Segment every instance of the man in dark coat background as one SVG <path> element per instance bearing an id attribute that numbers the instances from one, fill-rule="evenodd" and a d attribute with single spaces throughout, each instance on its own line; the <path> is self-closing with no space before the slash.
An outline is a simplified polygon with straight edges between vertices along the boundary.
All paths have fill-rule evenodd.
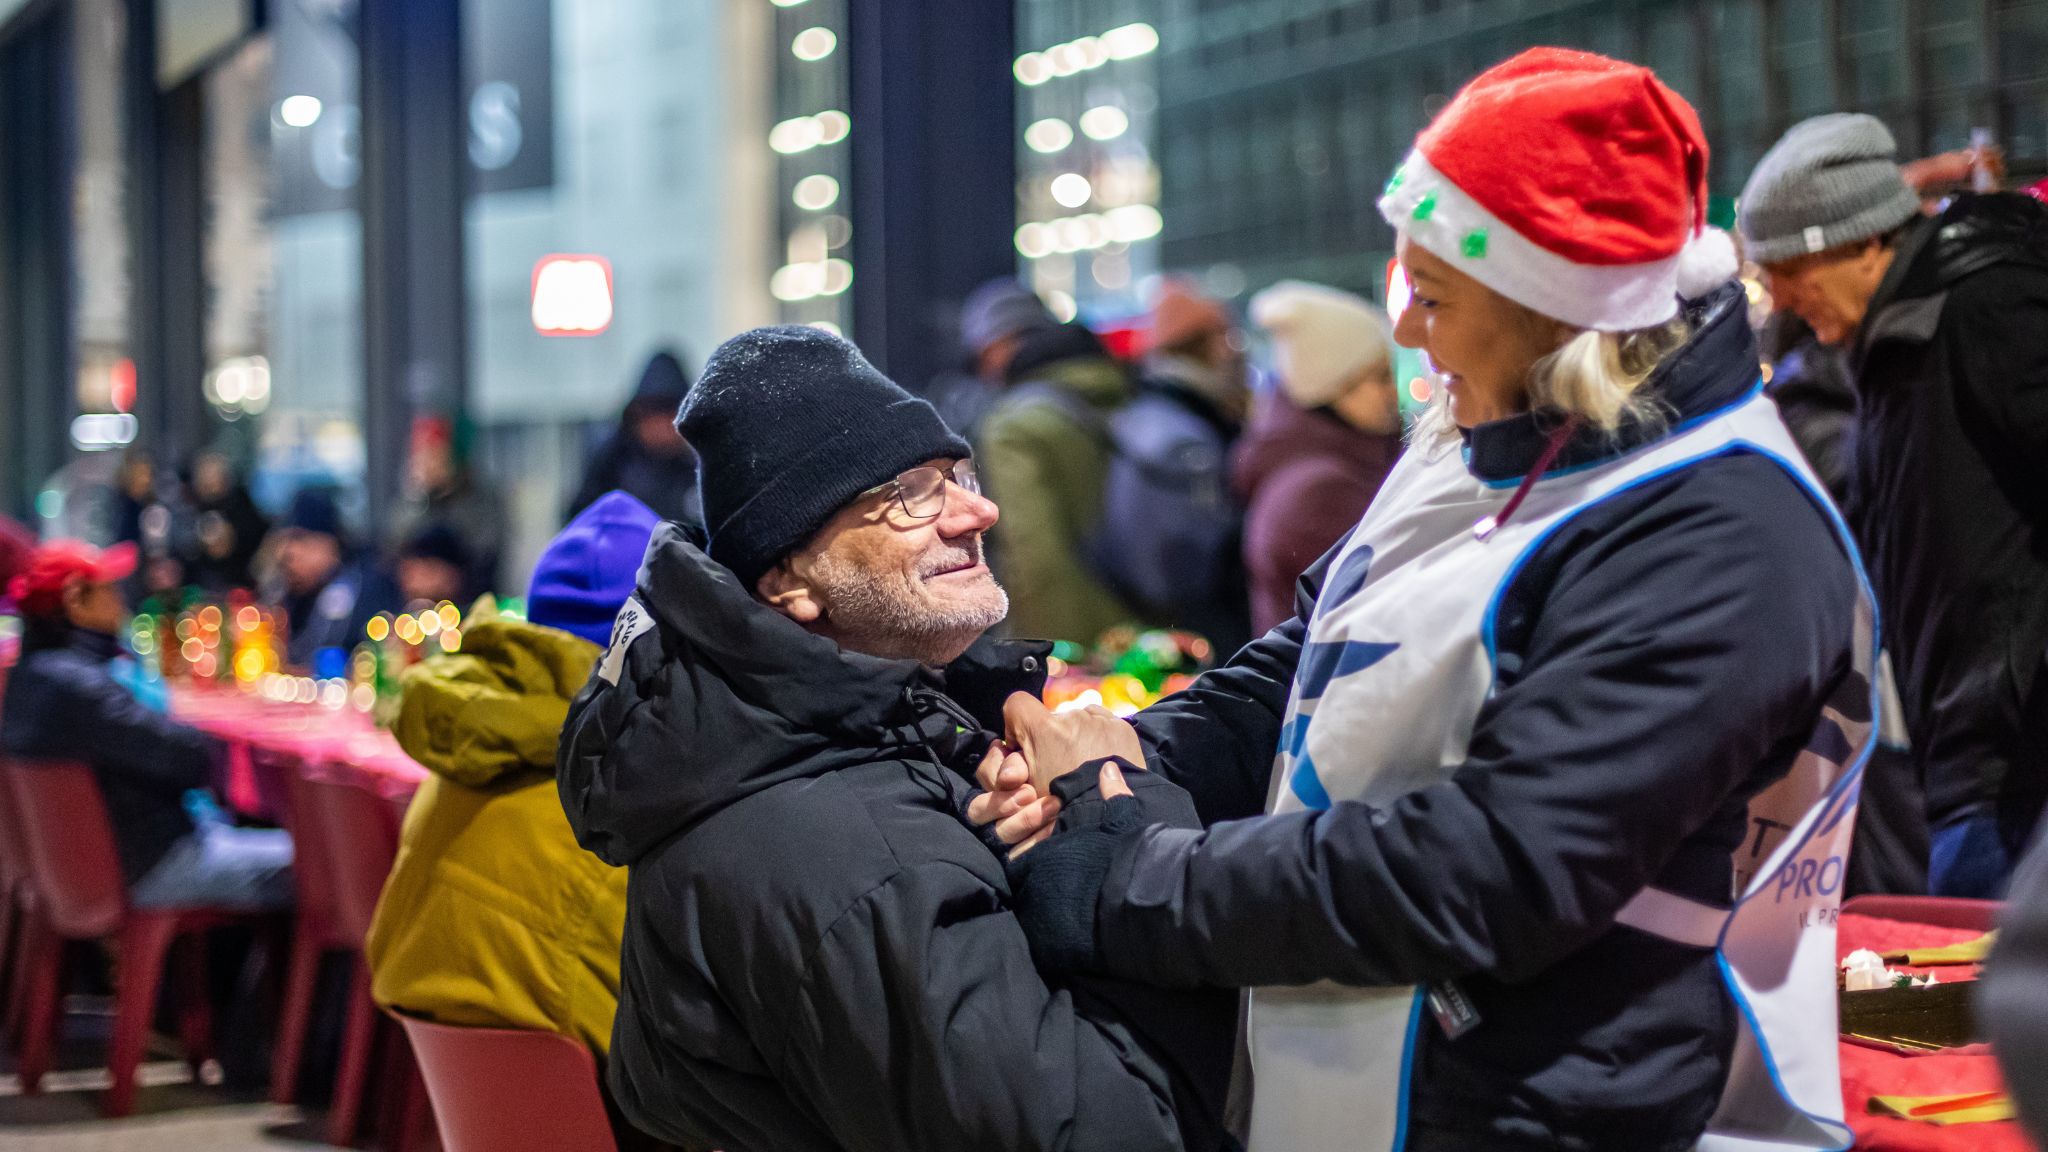
<path id="1" fill-rule="evenodd" d="M 627 924 L 608 1079 L 627 1118 L 661 1140 L 734 1152 L 952 1152 L 959 1149 L 1160 1152 L 1233 1147 L 1216 1117 L 1227 1085 L 1237 1012 L 1227 992 L 1170 993 L 1110 980 L 1041 978 L 1010 906 L 999 828 L 1034 796 L 998 812 L 969 780 L 1014 758 L 993 742 L 1007 697 L 1042 690 L 1049 644 L 985 640 L 1008 604 L 984 562 L 982 540 L 998 509 L 979 493 L 969 448 L 929 406 L 883 377 L 846 341 L 805 326 L 747 332 L 718 349 L 684 404 L 678 422 L 702 455 L 708 538 L 673 522 L 658 529 L 607 652 L 570 711 L 557 758 L 557 787 L 580 844 L 629 873 Z M 1196 823 L 1189 796 L 1158 776 L 1110 772 L 1062 785 L 1063 824 Z M 1137 757 L 1134 730 L 1100 710 L 1073 719 L 1119 733 Z"/>
<path id="2" fill-rule="evenodd" d="M 674 415 L 691 382 L 677 354 L 664 349 L 651 355 L 635 391 L 622 412 L 618 427 L 594 452 L 584 478 L 564 517 L 570 520 L 608 491 L 621 490 L 635 497 L 665 519 L 702 524 L 702 507 L 698 489 L 696 456 L 674 422 Z"/>
<path id="3" fill-rule="evenodd" d="M 1867 114 L 1829 114 L 1798 124 L 1763 158 L 1740 199 L 1747 254 L 1764 267 L 1772 297 L 1810 324 L 1821 343 L 1845 348 L 1858 396 L 1846 509 L 1873 580 L 1915 761 L 1925 783 L 1930 834 L 1929 888 L 1937 895 L 1998 897 L 2048 798 L 2048 207 L 2018 194 L 1960 194 L 1936 215 L 1924 216 L 1897 163 L 1891 133 Z"/>

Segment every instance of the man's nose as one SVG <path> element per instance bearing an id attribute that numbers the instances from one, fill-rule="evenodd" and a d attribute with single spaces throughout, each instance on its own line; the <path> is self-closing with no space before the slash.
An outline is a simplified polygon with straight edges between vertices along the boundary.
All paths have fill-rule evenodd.
<path id="1" fill-rule="evenodd" d="M 950 538 L 986 531 L 999 520 L 999 509 L 995 503 L 982 494 L 968 490 L 949 480 L 945 492 L 945 506 L 938 527 L 942 536 Z"/>

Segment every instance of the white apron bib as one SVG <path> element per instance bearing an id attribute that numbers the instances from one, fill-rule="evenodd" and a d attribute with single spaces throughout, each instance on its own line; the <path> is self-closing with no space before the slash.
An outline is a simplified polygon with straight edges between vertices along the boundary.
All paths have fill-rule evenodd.
<path id="1" fill-rule="evenodd" d="M 1769 457 L 1797 478 L 1834 523 L 1853 561 L 1857 552 L 1769 399 L 1753 392 L 1745 401 L 1676 429 L 1666 439 L 1610 462 L 1552 473 L 1534 484 L 1511 520 L 1480 540 L 1474 523 L 1503 509 L 1511 491 L 1472 478 L 1455 450 L 1416 448 L 1405 454 L 1331 569 L 1309 629 L 1281 736 L 1272 811 L 1318 808 L 1349 799 L 1379 806 L 1447 779 L 1464 760 L 1473 723 L 1493 684 L 1493 616 L 1501 590 L 1553 528 L 1620 491 L 1725 452 L 1752 451 Z M 1749 833 L 1737 854 L 1733 913 L 1648 888 L 1622 909 L 1617 922 L 1696 947 L 1716 948 L 1742 1023 L 1728 1088 L 1700 1146 L 1707 1150 L 1848 1148 L 1837 1062 L 1834 928 L 1862 767 L 1872 743 L 1873 604 L 1859 562 L 1855 668 L 1787 777 L 1751 803 Z M 1254 1072 L 1251 1152 L 1398 1151 L 1405 1143 L 1412 1062 L 1420 1029 L 1438 1027 L 1421 988 L 1358 989 L 1322 984 L 1303 988 L 1261 988 L 1251 994 L 1248 1035 Z"/>

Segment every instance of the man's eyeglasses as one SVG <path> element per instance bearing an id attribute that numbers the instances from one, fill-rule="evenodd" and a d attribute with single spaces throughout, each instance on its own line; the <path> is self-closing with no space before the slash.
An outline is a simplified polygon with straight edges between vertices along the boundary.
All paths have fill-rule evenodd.
<path id="1" fill-rule="evenodd" d="M 978 494 L 981 490 L 974 462 L 970 459 L 960 459 L 947 468 L 921 466 L 904 471 L 891 480 L 862 494 L 866 496 L 887 492 L 892 494 L 906 516 L 918 520 L 930 520 L 943 514 L 948 480 L 968 492 Z"/>

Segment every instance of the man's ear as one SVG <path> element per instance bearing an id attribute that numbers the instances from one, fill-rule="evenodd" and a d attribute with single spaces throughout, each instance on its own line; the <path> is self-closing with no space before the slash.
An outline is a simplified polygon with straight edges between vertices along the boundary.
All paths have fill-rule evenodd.
<path id="1" fill-rule="evenodd" d="M 790 562 L 786 559 L 772 567 L 757 580 L 755 596 L 765 604 L 801 625 L 811 625 L 821 620 L 824 614 L 823 605 L 814 594 L 811 585 L 794 571 Z"/>

